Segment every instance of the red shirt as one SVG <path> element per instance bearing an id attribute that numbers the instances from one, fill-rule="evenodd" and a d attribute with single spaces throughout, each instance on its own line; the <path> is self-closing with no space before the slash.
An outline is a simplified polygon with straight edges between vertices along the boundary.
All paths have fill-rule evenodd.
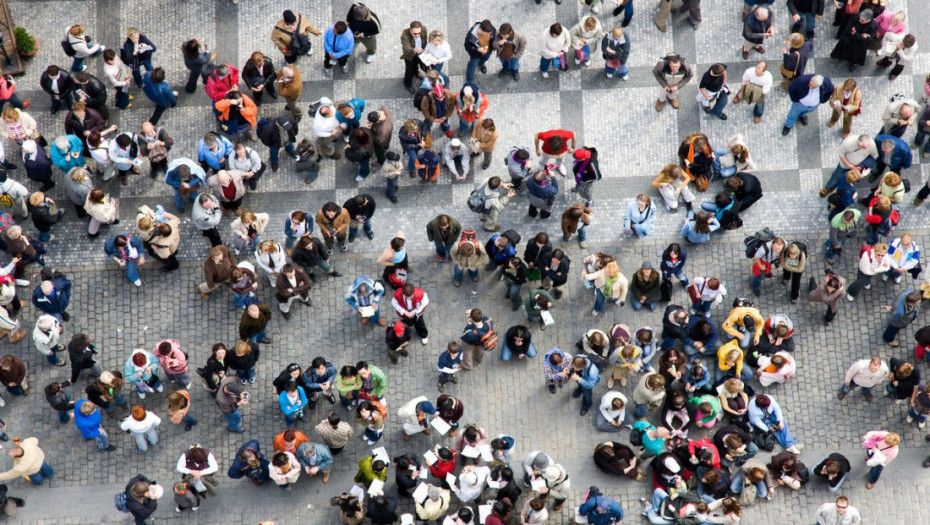
<path id="1" fill-rule="evenodd" d="M 569 141 L 574 139 L 575 134 L 571 131 L 556 129 L 558 130 L 551 130 L 544 132 L 538 134 L 538 138 L 542 144 L 542 151 L 548 155 L 561 155 L 567 152 Z M 559 151 L 550 151 L 547 144 L 549 138 L 554 137 L 555 136 L 559 136 L 564 140 L 563 148 Z"/>
<path id="2" fill-rule="evenodd" d="M 450 451 L 453 453 L 453 459 L 449 461 L 438 460 L 437 462 L 429 466 L 429 470 L 433 476 L 443 481 L 448 473 L 454 473 L 457 461 L 457 455 L 454 451 Z"/>

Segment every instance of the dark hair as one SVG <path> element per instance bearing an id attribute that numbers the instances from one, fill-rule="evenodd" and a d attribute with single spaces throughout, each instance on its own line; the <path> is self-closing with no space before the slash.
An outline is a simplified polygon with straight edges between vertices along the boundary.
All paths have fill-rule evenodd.
<path id="1" fill-rule="evenodd" d="M 405 239 L 401 237 L 394 237 L 390 242 L 390 246 L 392 250 L 397 251 L 402 250 L 405 245 Z"/>
<path id="2" fill-rule="evenodd" d="M 334 411 L 328 415 L 327 420 L 330 425 L 334 428 L 338 426 L 341 421 L 341 417 Z"/>
<path id="3" fill-rule="evenodd" d="M 450 396 L 445 398 L 438 402 L 438 409 L 442 411 L 447 411 L 453 408 L 455 402 L 453 397 Z"/>
<path id="4" fill-rule="evenodd" d="M 564 252 L 561 248 L 557 248 L 552 251 L 551 257 L 557 260 L 561 261 L 563 260 L 565 256 Z"/>
<path id="5" fill-rule="evenodd" d="M 85 71 L 79 71 L 72 74 L 72 78 L 74 82 L 82 84 L 89 81 L 89 74 Z"/>
<path id="6" fill-rule="evenodd" d="M 282 451 L 278 451 L 280 452 L 275 453 L 272 460 L 272 464 L 275 466 L 280 467 L 287 465 L 289 463 L 289 459 L 286 453 Z"/>
<path id="7" fill-rule="evenodd" d="M 106 49 L 103 53 L 103 57 L 104 61 L 111 61 L 115 59 L 116 58 L 116 54 L 115 50 L 111 49 Z"/>
<path id="8" fill-rule="evenodd" d="M 161 67 L 155 67 L 152 71 L 150 75 L 150 79 L 152 83 L 157 84 L 163 82 L 165 79 L 165 70 Z"/>
<path id="9" fill-rule="evenodd" d="M 402 455 L 393 459 L 394 464 L 396 465 L 399 472 L 404 472 L 412 465 L 412 461 L 410 459 L 407 455 Z"/>
<path id="10" fill-rule="evenodd" d="M 463 432 L 463 436 L 467 441 L 474 442 L 481 436 L 476 426 L 472 425 L 468 425 Z"/>
<path id="11" fill-rule="evenodd" d="M 182 44 L 182 52 L 185 58 L 192 59 L 198 58 L 200 54 L 200 50 L 201 46 L 197 39 L 191 39 Z"/>
<path id="12" fill-rule="evenodd" d="M 541 244 L 546 245 L 549 241 L 549 237 L 547 233 L 545 232 L 540 232 L 535 235 L 534 240 L 537 244 Z"/>
<path id="13" fill-rule="evenodd" d="M 458 512 L 458 517 L 465 521 L 470 522 L 474 518 L 473 511 L 468 507 L 462 507 Z"/>
<path id="14" fill-rule="evenodd" d="M 415 288 L 413 284 L 408 282 L 406 283 L 405 283 L 403 287 L 402 292 L 404 296 L 411 296 L 415 293 Z"/>
<path id="15" fill-rule="evenodd" d="M 157 348 L 159 354 L 163 356 L 169 355 L 172 349 L 172 344 L 168 341 L 162 341 Z"/>
<path id="16" fill-rule="evenodd" d="M 546 144 L 550 150 L 561 150 L 564 145 L 564 140 L 561 136 L 557 135 L 553 135 L 547 139 Z"/>
<path id="17" fill-rule="evenodd" d="M 716 207 L 721 209 L 726 207 L 730 203 L 731 199 L 730 195 L 726 192 L 721 192 L 715 195 L 714 202 Z"/>
<path id="18" fill-rule="evenodd" d="M 363 360 L 356 362 L 355 368 L 357 372 L 358 371 L 369 368 L 369 366 L 367 362 Z"/>
<path id="19" fill-rule="evenodd" d="M 490 33 L 495 31 L 495 29 L 491 21 L 486 19 L 480 23 L 480 29 L 486 32 Z"/>
<path id="20" fill-rule="evenodd" d="M 120 147 L 125 148 L 130 147 L 132 143 L 132 138 L 127 134 L 121 134 L 116 137 L 115 141 Z"/>
<path id="21" fill-rule="evenodd" d="M 335 34 L 340 35 L 344 34 L 347 30 L 347 26 L 346 22 L 342 21 L 337 21 L 334 25 L 333 27 Z"/>
<path id="22" fill-rule="evenodd" d="M 509 35 L 513 33 L 513 29 L 511 24 L 509 23 L 503 23 L 498 29 L 498 34 L 501 35 Z"/>
<path id="23" fill-rule="evenodd" d="M 339 370 L 339 375 L 346 377 L 353 377 L 357 375 L 357 371 L 356 368 L 350 365 L 345 365 Z"/>
<path id="24" fill-rule="evenodd" d="M 47 76 L 53 77 L 59 74 L 60 70 L 58 66 L 54 65 L 49 65 L 45 72 L 49 75 Z"/>
<path id="25" fill-rule="evenodd" d="M 502 180 L 499 176 L 493 176 L 487 181 L 488 188 L 493 190 L 498 188 L 501 184 Z"/>
<path id="26" fill-rule="evenodd" d="M 381 460 L 374 460 L 372 463 L 372 470 L 376 472 L 379 472 L 385 469 L 387 466 L 385 462 Z"/>
<path id="27" fill-rule="evenodd" d="M 558 36 L 562 34 L 563 29 L 560 23 L 555 23 L 550 26 L 549 30 L 549 34 L 553 36 Z"/>
<path id="28" fill-rule="evenodd" d="M 352 134 L 352 138 L 356 141 L 358 145 L 365 146 L 369 144 L 371 139 L 370 134 L 366 130 L 361 128 L 356 128 Z"/>

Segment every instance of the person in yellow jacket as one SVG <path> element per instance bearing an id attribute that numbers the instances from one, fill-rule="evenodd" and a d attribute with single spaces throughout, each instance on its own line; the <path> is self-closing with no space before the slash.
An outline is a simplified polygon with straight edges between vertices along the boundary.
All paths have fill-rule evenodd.
<path id="1" fill-rule="evenodd" d="M 41 485 L 45 479 L 54 476 L 54 470 L 45 461 L 45 455 L 38 445 L 38 440 L 35 436 L 22 440 L 14 439 L 15 446 L 10 449 L 8 454 L 12 460 L 12 467 L 7 471 L 0 474 L 0 481 L 7 481 L 21 476 L 36 485 Z"/>
<path id="2" fill-rule="evenodd" d="M 753 376 L 753 371 L 748 366 L 744 366 L 744 352 L 738 339 L 734 339 L 719 348 L 717 353 L 718 361 L 718 366 L 716 374 L 716 378 L 718 382 L 726 376 L 732 376 L 739 377 L 742 381 L 747 382 L 751 380 Z"/>
<path id="3" fill-rule="evenodd" d="M 736 306 L 731 311 L 729 315 L 722 325 L 721 329 L 738 341 L 739 347 L 745 350 L 752 346 L 758 345 L 762 336 L 764 324 L 764 319 L 757 308 L 749 306 Z"/>

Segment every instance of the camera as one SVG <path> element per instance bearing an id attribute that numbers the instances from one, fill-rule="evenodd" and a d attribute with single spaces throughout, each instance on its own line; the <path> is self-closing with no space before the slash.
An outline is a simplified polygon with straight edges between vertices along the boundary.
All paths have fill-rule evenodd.
<path id="1" fill-rule="evenodd" d="M 240 400 L 246 400 L 246 401 L 250 400 L 251 396 L 250 392 L 246 391 L 245 391 L 240 394 Z"/>

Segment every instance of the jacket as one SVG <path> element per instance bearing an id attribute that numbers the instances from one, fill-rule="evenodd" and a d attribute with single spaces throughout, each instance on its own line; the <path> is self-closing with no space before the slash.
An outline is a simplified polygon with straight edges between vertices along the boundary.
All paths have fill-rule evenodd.
<path id="1" fill-rule="evenodd" d="M 74 135 L 66 135 L 68 142 L 68 147 L 65 151 L 61 151 L 55 143 L 50 143 L 50 156 L 52 163 L 66 173 L 75 167 L 83 167 L 85 163 L 83 155 L 84 148 L 81 139 Z M 81 154 L 75 158 L 69 155 L 73 153 Z"/>
<path id="2" fill-rule="evenodd" d="M 7 471 L 0 474 L 0 481 L 6 481 L 14 479 L 18 477 L 26 477 L 40 471 L 44 463 L 45 455 L 38 445 L 38 440 L 35 436 L 24 439 L 18 446 L 23 450 L 22 456 L 12 459 L 12 467 Z"/>
<path id="3" fill-rule="evenodd" d="M 283 68 L 276 73 L 276 77 L 278 81 L 276 85 L 280 96 L 286 99 L 296 100 L 302 95 L 302 79 L 296 64 L 289 64 L 288 66 L 293 72 L 293 76 L 290 80 L 284 81 L 284 72 Z"/>
<path id="4" fill-rule="evenodd" d="M 54 349 L 59 346 L 59 340 L 62 328 L 60 323 L 57 318 L 48 314 L 44 314 L 39 317 L 33 331 L 33 340 L 37 350 L 44 355 L 48 356 L 52 355 Z M 44 331 L 38 326 L 41 321 L 51 322 L 52 326 L 48 331 Z"/>
<path id="5" fill-rule="evenodd" d="M 861 517 L 859 511 L 855 507 L 848 505 L 844 514 L 840 515 L 837 510 L 836 504 L 832 502 L 828 502 L 821 505 L 816 512 L 817 525 L 860 525 L 861 521 Z"/>
<path id="6" fill-rule="evenodd" d="M 417 516 L 420 520 L 427 521 L 439 520 L 448 511 L 451 495 L 449 490 L 440 488 L 440 492 L 439 499 L 435 501 L 427 498 L 423 501 L 415 501 L 415 511 Z"/>
<path id="7" fill-rule="evenodd" d="M 126 380 L 134 384 L 139 384 L 150 380 L 158 374 L 160 364 L 153 354 L 141 349 L 135 349 L 131 354 L 125 363 L 123 373 Z M 133 357 L 138 354 L 144 355 L 145 359 L 145 363 L 142 367 L 134 365 Z"/>
<path id="8" fill-rule="evenodd" d="M 259 304 L 259 316 L 257 319 L 250 316 L 247 311 L 243 312 L 239 325 L 239 333 L 240 339 L 244 341 L 263 330 L 271 320 L 272 314 L 270 308 L 264 304 Z"/>
<path id="9" fill-rule="evenodd" d="M 527 190 L 527 197 L 530 204 L 542 210 L 550 211 L 553 206 L 555 199 L 559 192 L 559 185 L 558 178 L 554 176 L 546 176 L 538 181 L 535 176 L 526 179 L 525 186 Z"/>
<path id="10" fill-rule="evenodd" d="M 211 150 L 206 144 L 202 137 L 198 142 L 198 161 L 206 170 L 206 166 L 216 170 L 224 169 L 225 161 L 220 159 L 228 159 L 234 152 L 233 144 L 225 137 L 221 135 L 216 135 L 217 149 L 216 151 Z"/>
<path id="11" fill-rule="evenodd" d="M 603 495 L 599 495 L 592 497 L 578 507 L 577 513 L 586 517 L 590 525 L 612 525 L 621 522 L 624 516 L 624 512 L 619 503 Z M 598 509 L 603 509 L 603 512 Z"/>
<path id="12" fill-rule="evenodd" d="M 329 256 L 323 242 L 319 239 L 315 237 L 311 237 L 311 245 L 307 248 L 295 247 L 291 254 L 291 260 L 295 263 L 299 264 L 307 268 L 311 268 L 315 266 L 321 261 L 329 261 Z"/>
<path id="13" fill-rule="evenodd" d="M 890 160 L 885 164 L 892 170 L 906 169 L 911 167 L 913 160 L 913 156 L 909 145 L 904 141 L 892 135 L 886 134 L 881 134 L 875 137 L 875 141 L 878 152 L 878 160 L 881 162 L 886 157 L 881 147 L 882 142 L 886 140 L 891 140 L 894 144 L 894 148 L 890 155 Z"/>
<path id="14" fill-rule="evenodd" d="M 363 19 L 357 17 L 355 11 L 352 7 L 363 4 L 356 2 L 350 8 L 345 20 L 352 34 L 362 33 L 363 38 L 371 38 L 381 33 L 381 23 L 379 18 L 374 12 L 369 9 L 367 17 Z"/>
<path id="15" fill-rule="evenodd" d="M 409 300 L 410 305 L 409 310 L 407 305 L 408 299 L 404 296 L 402 287 L 394 292 L 392 300 L 392 305 L 400 318 L 405 319 L 409 318 L 404 314 L 412 313 L 414 318 L 422 316 L 429 304 L 429 300 L 428 296 L 424 290 L 420 288 L 415 288 L 413 296 Z"/>
<path id="16" fill-rule="evenodd" d="M 119 55 L 122 61 L 134 70 L 138 70 L 143 62 L 151 59 L 153 53 L 157 51 L 156 47 L 144 34 L 140 34 L 138 44 L 127 38 L 121 47 Z M 148 47 L 143 51 L 136 53 L 137 46 L 144 46 Z"/>
<path id="17" fill-rule="evenodd" d="M 157 256 L 163 259 L 167 258 L 176 253 L 179 247 L 180 241 L 180 219 L 172 214 L 164 212 L 165 221 L 171 228 L 171 232 L 166 238 L 160 235 L 152 237 L 149 246 L 153 253 Z"/>
<path id="18" fill-rule="evenodd" d="M 132 489 L 137 482 L 145 482 L 153 485 L 155 482 L 140 474 L 131 479 L 127 484 L 124 491 L 126 495 L 126 506 L 127 510 L 131 515 L 139 520 L 144 520 L 151 516 L 155 511 L 157 507 L 157 501 L 145 495 L 141 500 L 135 498 L 132 494 Z"/>
<path id="19" fill-rule="evenodd" d="M 142 434 L 160 425 L 161 420 L 153 411 L 146 411 L 146 417 L 141 421 L 135 420 L 131 415 L 124 418 L 120 425 L 120 428 L 125 431 L 136 434 Z"/>
<path id="20" fill-rule="evenodd" d="M 878 275 L 887 271 L 891 268 L 891 258 L 886 254 L 880 257 L 875 253 L 874 249 L 863 249 L 860 255 L 859 260 L 858 269 L 863 273 L 870 276 Z"/>
<path id="21" fill-rule="evenodd" d="M 306 394 L 302 388 L 296 388 L 297 400 L 294 402 L 290 399 L 289 394 L 286 390 L 281 392 L 278 396 L 278 401 L 282 412 L 286 415 L 292 415 L 300 411 L 307 406 L 308 402 Z"/>
<path id="22" fill-rule="evenodd" d="M 72 284 L 71 281 L 63 277 L 52 278 L 54 289 L 53 295 L 47 296 L 43 293 L 40 286 L 36 286 L 32 295 L 32 304 L 38 309 L 48 314 L 54 315 L 64 312 L 68 307 L 70 301 Z"/>
<path id="23" fill-rule="evenodd" d="M 523 260 L 528 266 L 533 265 L 537 268 L 541 269 L 548 266 L 552 257 L 552 252 L 553 250 L 551 242 L 547 242 L 543 247 L 539 247 L 536 243 L 534 239 L 530 239 L 527 244 L 523 256 Z"/>
<path id="24" fill-rule="evenodd" d="M 366 277 L 358 277 L 347 289 L 345 297 L 346 301 L 354 311 L 360 307 L 368 305 L 378 307 L 384 295 L 384 288 L 380 281 L 375 282 Z M 362 297 L 359 294 L 359 289 L 362 284 L 367 286 L 369 291 L 369 295 Z"/>
<path id="25" fill-rule="evenodd" d="M 612 33 L 609 32 L 603 36 L 600 44 L 602 56 L 605 60 L 609 60 L 612 56 L 617 58 L 621 64 L 626 64 L 629 56 L 631 46 L 629 33 L 624 33 L 619 40 L 614 39 Z M 613 55 L 607 52 L 608 49 L 613 50 Z"/>
<path id="26" fill-rule="evenodd" d="M 766 35 L 772 24 L 770 15 L 766 20 L 759 20 L 756 15 L 756 7 L 751 12 L 747 14 L 744 20 L 742 31 L 742 35 L 744 39 L 754 44 L 758 45 L 762 44 Z"/>
<path id="27" fill-rule="evenodd" d="M 74 90 L 75 85 L 69 73 L 60 69 L 57 79 L 57 85 L 59 97 L 63 97 L 66 96 Z M 43 72 L 40 76 L 40 85 L 41 89 L 50 95 L 53 95 L 52 87 L 53 81 L 49 76 L 47 72 Z"/>
<path id="28" fill-rule="evenodd" d="M 334 29 L 335 23 L 326 30 L 323 38 L 324 50 L 328 55 L 332 55 L 333 59 L 337 60 L 341 58 L 352 54 L 354 50 L 355 44 L 354 34 L 347 30 L 341 35 L 337 35 Z"/>
<path id="29" fill-rule="evenodd" d="M 321 235 L 325 238 L 341 237 L 346 234 L 351 219 L 348 211 L 337 204 L 331 202 L 323 205 L 316 215 L 315 220 L 320 229 Z M 326 211 L 337 211 L 335 217 L 331 220 L 323 213 Z"/>
<path id="30" fill-rule="evenodd" d="M 431 91 L 428 95 L 423 97 L 420 107 L 422 113 L 427 122 L 434 122 L 438 117 L 437 104 L 442 104 L 445 110 L 444 115 L 447 119 L 453 115 L 455 104 L 455 97 L 450 93 L 446 92 L 442 100 L 437 100 L 435 93 Z"/>
<path id="31" fill-rule="evenodd" d="M 288 459 L 287 472 L 284 471 L 284 467 L 279 467 L 273 464 L 269 465 L 269 476 L 277 485 L 286 485 L 289 483 L 295 483 L 299 477 L 301 472 L 301 467 L 295 456 L 289 452 L 284 452 Z"/>
<path id="32" fill-rule="evenodd" d="M 287 24 L 282 17 L 276 23 L 271 33 L 271 40 L 282 53 L 287 54 L 292 38 L 290 34 L 292 32 L 287 28 Z M 306 35 L 312 34 L 317 36 L 322 35 L 320 31 L 314 27 L 312 23 L 307 18 L 301 14 L 297 14 L 298 19 L 295 33 Z"/>
<path id="33" fill-rule="evenodd" d="M 492 48 L 496 52 L 498 57 L 501 57 L 502 53 L 506 53 L 505 49 L 510 48 L 513 54 L 512 58 L 518 59 L 521 58 L 526 49 L 527 41 L 525 35 L 514 30 L 513 33 L 512 39 L 507 41 L 502 45 L 500 43 L 501 36 L 499 35 L 493 39 Z"/>
<path id="34" fill-rule="evenodd" d="M 261 67 L 261 69 L 250 60 L 242 67 L 241 74 L 243 82 L 248 88 L 258 88 L 274 81 L 276 77 L 276 74 L 272 60 L 268 57 L 264 57 Z"/>
<path id="35" fill-rule="evenodd" d="M 237 261 L 227 246 L 221 246 L 220 248 L 223 253 L 223 260 L 219 263 L 215 263 L 212 258 L 208 256 L 203 263 L 203 270 L 206 283 L 209 288 L 213 288 L 224 282 L 228 281 L 231 271 L 236 267 Z"/>
<path id="36" fill-rule="evenodd" d="M 623 227 L 624 231 L 628 231 L 635 225 L 642 229 L 645 235 L 649 234 L 654 230 L 656 219 L 656 209 L 654 203 L 641 212 L 638 207 L 637 199 L 633 198 L 628 202 L 623 221 Z"/>
<path id="37" fill-rule="evenodd" d="M 624 301 L 629 287 L 629 281 L 621 272 L 617 279 L 612 285 L 609 298 L 615 300 Z M 607 283 L 606 271 L 603 268 L 595 272 L 584 275 L 586 279 L 593 282 L 595 288 L 603 290 Z"/>
<path id="38" fill-rule="evenodd" d="M 450 217 L 450 226 L 444 234 L 439 225 L 439 217 L 435 218 L 427 224 L 426 229 L 429 242 L 434 242 L 447 243 L 455 241 L 459 239 L 462 229 L 460 223 L 455 219 Z"/>
<path id="39" fill-rule="evenodd" d="M 258 121 L 256 133 L 260 141 L 266 146 L 270 148 L 281 148 L 295 142 L 299 133 L 299 127 L 296 117 L 288 111 L 284 111 L 280 115 L 273 119 L 262 119 Z"/>
<path id="40" fill-rule="evenodd" d="M 64 125 L 65 133 L 71 136 L 76 136 L 86 144 L 86 138 L 83 131 L 103 131 L 106 125 L 106 122 L 97 110 L 90 107 L 85 107 L 85 117 L 83 121 L 78 118 L 72 111 L 69 111 L 65 118 Z"/>
<path id="41" fill-rule="evenodd" d="M 242 198 L 246 192 L 245 186 L 243 180 L 243 172 L 236 170 L 228 170 L 227 172 L 231 178 L 231 182 L 235 188 L 235 195 L 233 200 L 237 200 Z M 212 191 L 215 197 L 221 202 L 231 202 L 224 195 L 221 184 L 218 179 L 217 175 L 213 174 L 207 181 L 207 185 Z"/>
<path id="42" fill-rule="evenodd" d="M 417 60 L 417 56 L 415 53 L 415 41 L 408 28 L 403 29 L 400 39 L 401 40 L 402 52 L 401 58 L 408 61 Z M 421 48 L 425 48 L 427 44 L 427 38 L 429 32 L 426 26 L 422 26 L 420 38 Z"/>
<path id="43" fill-rule="evenodd" d="M 477 271 L 489 264 L 490 260 L 485 250 L 479 244 L 475 243 L 475 253 L 469 257 L 464 257 L 459 254 L 460 243 L 455 243 L 450 251 L 450 255 L 453 262 L 456 266 L 463 270 L 473 271 Z"/>
<path id="44" fill-rule="evenodd" d="M 268 479 L 269 474 L 269 462 L 260 451 L 260 442 L 256 439 L 252 439 L 243 444 L 237 451 L 234 457 L 227 474 L 231 479 L 238 479 L 246 477 L 263 481 Z M 254 468 L 241 460 L 240 455 L 245 450 L 250 450 L 256 455 L 259 462 L 259 468 Z"/>
<path id="45" fill-rule="evenodd" d="M 368 162 L 374 155 L 374 141 L 370 130 L 363 128 L 357 128 L 364 132 L 369 137 L 368 144 L 362 145 L 355 136 L 355 132 L 350 137 L 349 148 L 345 150 L 345 158 L 351 162 L 362 163 Z"/>
<path id="46" fill-rule="evenodd" d="M 252 130 L 256 128 L 257 110 L 257 106 L 251 98 L 243 94 L 241 97 L 241 103 L 238 108 L 239 115 L 246 120 Z M 214 107 L 215 111 L 218 112 L 218 118 L 221 122 L 229 120 L 230 109 L 231 103 L 231 99 L 223 98 L 215 102 Z"/>
<path id="47" fill-rule="evenodd" d="M 89 415 L 85 416 L 80 412 L 81 406 L 85 403 L 90 401 L 82 399 L 75 403 L 74 414 L 74 421 L 76 426 L 81 433 L 84 439 L 92 439 L 100 435 L 101 421 L 101 414 L 99 409 L 95 409 L 95 411 Z"/>
<path id="48" fill-rule="evenodd" d="M 647 303 L 652 302 L 657 302 L 660 295 L 660 279 L 659 272 L 653 270 L 651 273 L 651 278 L 647 281 L 643 279 L 641 271 L 637 271 L 633 276 L 631 283 L 630 290 L 633 300 L 639 301 L 640 297 L 645 296 Z"/>
<path id="49" fill-rule="evenodd" d="M 811 88 L 809 86 L 811 78 L 813 78 L 814 74 L 807 74 L 795 77 L 790 83 L 788 87 L 789 96 L 792 102 L 797 103 L 807 95 L 809 94 Z M 833 83 L 829 77 L 823 77 L 823 82 L 819 88 L 819 104 L 827 103 L 835 90 Z"/>
<path id="50" fill-rule="evenodd" d="M 795 15 L 801 13 L 808 13 L 823 17 L 825 0 L 787 0 L 787 6 L 790 14 Z"/>
<path id="51" fill-rule="evenodd" d="M 177 98 L 170 86 L 165 80 L 156 84 L 151 79 L 151 71 L 147 71 L 143 77 L 143 90 L 145 94 L 156 106 L 167 107 L 171 107 L 176 104 Z"/>
<path id="52" fill-rule="evenodd" d="M 739 338 L 741 334 L 738 328 L 744 327 L 743 322 L 743 318 L 748 315 L 752 317 L 755 322 L 754 334 L 752 335 L 756 338 L 761 338 L 764 327 L 764 321 L 759 310 L 753 307 L 737 307 L 732 309 L 729 315 L 721 326 L 722 330 L 734 338 Z"/>
<path id="53" fill-rule="evenodd" d="M 751 424 L 757 431 L 768 432 L 770 428 L 769 427 L 785 420 L 780 406 L 772 394 L 768 394 L 771 404 L 765 412 L 756 404 L 756 398 L 751 399 L 747 407 L 747 414 Z M 769 413 L 766 419 L 766 412 Z"/>
<path id="54" fill-rule="evenodd" d="M 290 281 L 283 271 L 279 273 L 276 282 L 276 288 L 277 292 L 276 297 L 279 302 L 286 302 L 290 297 L 299 296 L 306 296 L 312 287 L 312 283 L 306 272 L 302 267 L 296 266 L 294 279 L 297 285 L 292 285 Z"/>
<path id="55" fill-rule="evenodd" d="M 582 371 L 577 373 L 580 378 L 578 382 L 580 387 L 587 389 L 592 389 L 600 383 L 600 373 L 597 366 L 595 366 L 588 356 L 581 354 L 575 357 L 582 357 L 585 361 L 585 365 Z"/>
<path id="56" fill-rule="evenodd" d="M 179 189 L 183 183 L 187 183 L 191 187 L 204 186 L 206 183 L 206 174 L 203 168 L 199 164 L 188 158 L 184 157 L 180 157 L 172 160 L 167 166 L 166 170 L 165 183 L 175 189 Z M 187 167 L 191 173 L 191 181 L 185 181 L 181 180 L 177 169 L 183 165 Z"/>
<path id="57" fill-rule="evenodd" d="M 489 32 L 487 48 L 486 52 L 480 52 L 481 45 L 479 38 L 479 34 L 481 22 L 476 22 L 471 27 L 466 34 L 464 45 L 466 51 L 471 58 L 481 58 L 491 53 L 493 44 L 497 39 L 497 29 L 492 27 L 492 31 Z"/>
<path id="58" fill-rule="evenodd" d="M 157 351 L 162 341 L 157 343 L 152 353 L 156 356 L 160 364 L 167 374 L 179 374 L 187 371 L 187 356 L 182 349 L 180 344 L 177 340 L 171 339 L 167 339 L 163 341 L 168 343 L 172 346 L 169 353 L 166 357 Z"/>
<path id="59" fill-rule="evenodd" d="M 917 267 L 920 263 L 920 250 L 918 245 L 913 241 L 905 248 L 901 248 L 901 239 L 897 238 L 888 244 L 888 256 L 890 260 L 891 269 L 900 269 L 909 271 Z"/>
<path id="60" fill-rule="evenodd" d="M 887 365 L 883 360 L 881 365 L 877 371 L 873 372 L 869 369 L 870 359 L 856 360 L 851 367 L 846 372 L 844 378 L 844 383 L 854 383 L 861 387 L 871 388 L 886 381 L 890 372 Z"/>
<path id="61" fill-rule="evenodd" d="M 237 68 L 229 64 L 225 64 L 229 69 L 229 74 L 225 77 L 221 78 L 215 70 L 208 77 L 205 84 L 205 90 L 208 96 L 214 103 L 224 99 L 229 91 L 237 88 L 239 81 L 239 72 Z"/>
<path id="62" fill-rule="evenodd" d="M 680 67 L 677 73 L 672 73 L 667 59 L 661 59 L 652 70 L 653 74 L 661 88 L 671 87 L 673 86 L 680 89 L 690 82 L 693 76 L 693 69 L 682 59 L 680 63 Z"/>
<path id="63" fill-rule="evenodd" d="M 379 479 L 386 482 L 389 468 L 385 468 L 381 471 L 377 473 L 373 471 L 372 465 L 374 461 L 374 456 L 366 456 L 359 461 L 358 464 L 359 469 L 354 478 L 355 482 L 360 483 L 367 489 L 371 484 L 374 479 Z"/>

